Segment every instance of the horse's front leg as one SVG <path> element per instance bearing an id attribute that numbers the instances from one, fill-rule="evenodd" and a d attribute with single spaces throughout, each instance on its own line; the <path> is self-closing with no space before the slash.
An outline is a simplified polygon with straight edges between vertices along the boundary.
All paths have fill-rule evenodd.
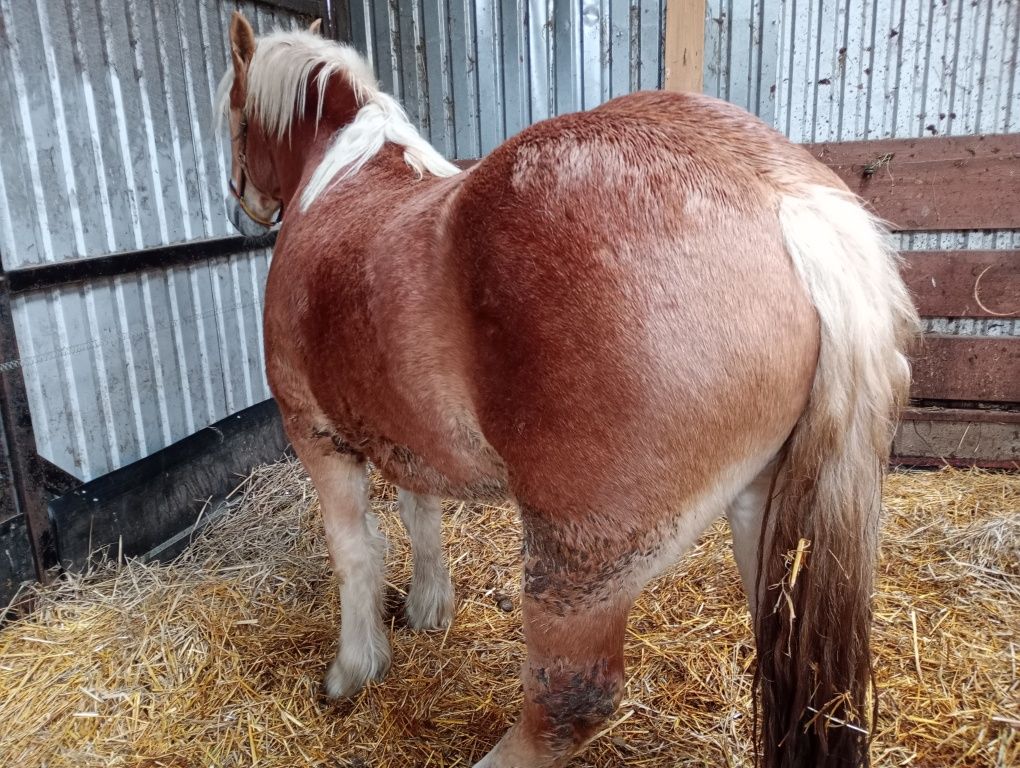
<path id="1" fill-rule="evenodd" d="M 339 648 L 325 678 L 326 692 L 333 697 L 344 697 L 356 694 L 368 680 L 380 680 L 390 666 L 390 648 L 381 616 L 384 582 L 383 539 L 369 505 L 366 467 L 363 461 L 349 454 L 338 452 L 328 438 L 292 436 L 292 443 L 318 492 L 328 548 L 335 571 L 341 580 L 341 620 Z"/>
<path id="2" fill-rule="evenodd" d="M 523 612 L 527 657 L 523 670 L 524 704 L 520 719 L 474 768 L 547 768 L 563 765 L 599 731 L 616 709 L 624 693 L 624 640 L 627 617 L 635 596 L 626 559 L 604 558 L 604 552 L 588 551 L 577 542 L 558 540 L 562 531 L 538 533 L 525 514 L 525 572 Z"/>
<path id="3" fill-rule="evenodd" d="M 454 590 L 442 550 L 441 525 L 442 508 L 438 497 L 419 495 L 400 488 L 398 495 L 398 504 L 400 516 L 410 536 L 413 559 L 412 578 L 405 605 L 405 610 L 409 625 L 415 629 L 435 629 L 448 627 L 452 622 L 455 610 Z"/>

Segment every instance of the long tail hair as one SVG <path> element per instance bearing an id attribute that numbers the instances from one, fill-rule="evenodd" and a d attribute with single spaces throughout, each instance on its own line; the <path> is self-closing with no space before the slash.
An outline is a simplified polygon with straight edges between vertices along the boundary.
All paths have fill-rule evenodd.
<path id="1" fill-rule="evenodd" d="M 819 358 L 809 404 L 786 445 L 763 524 L 759 550 L 758 605 L 754 624 L 758 657 L 755 681 L 758 750 L 767 768 L 868 767 L 870 735 L 876 711 L 870 650 L 871 596 L 876 555 L 881 485 L 893 433 L 895 413 L 909 390 L 909 365 L 904 351 L 917 331 L 917 317 L 897 268 L 896 254 L 886 244 L 884 227 L 847 191 L 812 185 L 782 200 L 780 218 L 787 248 L 819 314 L 821 334 Z"/>

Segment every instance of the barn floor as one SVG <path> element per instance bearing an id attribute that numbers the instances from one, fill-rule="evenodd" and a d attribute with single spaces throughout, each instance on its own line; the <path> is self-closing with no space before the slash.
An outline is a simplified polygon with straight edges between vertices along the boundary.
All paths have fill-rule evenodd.
<path id="1" fill-rule="evenodd" d="M 258 468 L 236 491 L 232 510 L 172 565 L 103 566 L 90 575 L 41 592 L 37 613 L 0 631 L 0 763 L 4 766 L 362 766 L 376 768 L 471 765 L 496 741 L 517 710 L 517 672 L 522 655 L 518 591 L 518 525 L 511 510 L 453 505 L 445 528 L 459 601 L 457 621 L 449 633 L 414 634 L 392 619 L 393 666 L 389 678 L 347 704 L 323 700 L 318 682 L 334 650 L 338 609 L 312 487 L 297 462 Z M 1020 476 L 946 470 L 936 473 L 895 473 L 888 480 L 875 638 L 882 713 L 874 749 L 877 766 L 1020 766 Z M 605 732 L 573 766 L 749 766 L 751 632 L 724 526 L 719 523 L 675 571 L 649 588 L 632 615 L 628 642 L 629 680 L 624 703 Z M 389 576 L 395 596 L 409 581 L 408 552 L 389 489 L 377 485 L 377 506 L 390 537 Z"/>

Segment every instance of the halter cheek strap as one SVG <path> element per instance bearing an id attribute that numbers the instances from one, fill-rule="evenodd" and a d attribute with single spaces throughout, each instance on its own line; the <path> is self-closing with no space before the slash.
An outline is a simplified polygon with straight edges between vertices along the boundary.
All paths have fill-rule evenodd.
<path id="1" fill-rule="evenodd" d="M 244 194 L 248 183 L 248 172 L 246 156 L 247 128 L 247 119 L 243 114 L 240 123 L 240 134 L 238 138 L 240 145 L 240 149 L 238 153 L 238 162 L 241 173 L 239 185 L 236 185 L 232 177 L 229 181 L 229 190 L 247 216 L 260 225 L 269 228 L 279 222 L 283 214 L 283 205 L 281 204 L 274 219 L 269 219 L 253 212 L 246 202 Z M 254 190 L 265 197 L 270 197 L 252 184 Z"/>

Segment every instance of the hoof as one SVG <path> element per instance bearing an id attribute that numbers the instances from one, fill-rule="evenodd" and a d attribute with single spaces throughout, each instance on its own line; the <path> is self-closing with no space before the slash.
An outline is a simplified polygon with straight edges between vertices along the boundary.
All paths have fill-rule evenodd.
<path id="1" fill-rule="evenodd" d="M 390 653 L 388 645 L 380 649 L 374 649 L 374 652 L 346 653 L 342 650 L 334 660 L 326 674 L 324 684 L 327 695 L 332 699 L 350 698 L 358 694 L 368 681 L 381 681 L 386 675 L 390 666 Z"/>
<path id="2" fill-rule="evenodd" d="M 442 581 L 436 580 L 426 584 L 412 583 L 405 604 L 405 611 L 408 625 L 414 630 L 426 630 L 447 629 L 452 623 L 455 612 L 455 599 L 453 587 L 448 575 Z"/>

